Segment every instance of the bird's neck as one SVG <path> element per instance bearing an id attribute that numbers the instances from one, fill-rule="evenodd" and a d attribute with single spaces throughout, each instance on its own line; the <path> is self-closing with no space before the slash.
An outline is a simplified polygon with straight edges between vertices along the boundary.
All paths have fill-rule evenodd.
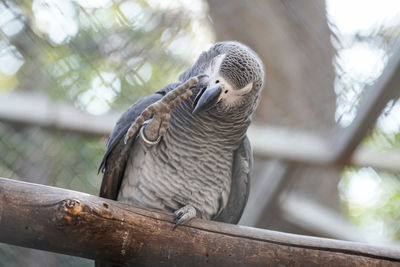
<path id="1" fill-rule="evenodd" d="M 203 142 L 207 145 L 218 145 L 227 149 L 236 149 L 246 134 L 249 125 L 251 120 L 250 117 L 243 112 L 228 112 L 221 116 L 215 115 L 210 109 L 210 112 L 203 112 L 196 115 L 192 115 L 191 110 L 191 103 L 184 101 L 177 109 L 172 112 L 170 127 L 171 127 L 171 131 L 177 131 L 184 133 L 188 136 Z"/>

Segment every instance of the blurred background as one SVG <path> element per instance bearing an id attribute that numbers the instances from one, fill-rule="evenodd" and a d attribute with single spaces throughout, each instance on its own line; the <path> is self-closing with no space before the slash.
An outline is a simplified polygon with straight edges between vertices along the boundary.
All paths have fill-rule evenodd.
<path id="1" fill-rule="evenodd" d="M 400 31 L 400 4 L 395 0 L 368 1 L 362 0 L 291 1 L 189 0 L 174 1 L 152 0 L 33 0 L 0 0 L 0 176 L 13 179 L 72 189 L 97 195 L 102 181 L 97 169 L 104 153 L 107 138 L 120 114 L 135 101 L 177 79 L 178 75 L 193 63 L 201 52 L 219 40 L 238 40 L 250 46 L 263 58 L 267 72 L 267 81 L 254 123 L 248 131 L 256 157 L 250 198 L 240 224 L 293 233 L 370 243 L 375 245 L 400 246 L 400 105 L 398 99 L 400 92 L 399 44 L 397 38 Z M 93 262 L 89 260 L 0 244 L 0 266 L 92 266 Z"/>

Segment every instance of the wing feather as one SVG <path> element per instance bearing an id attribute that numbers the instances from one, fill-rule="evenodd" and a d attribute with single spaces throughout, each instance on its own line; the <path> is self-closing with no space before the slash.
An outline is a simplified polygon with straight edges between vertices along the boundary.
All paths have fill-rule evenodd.
<path id="1" fill-rule="evenodd" d="M 137 134 L 129 139 L 127 144 L 124 144 L 123 137 L 133 121 L 141 114 L 143 110 L 163 97 L 162 93 L 158 92 L 143 98 L 131 106 L 130 106 L 128 110 L 122 114 L 110 136 L 107 143 L 107 150 L 100 165 L 99 172 L 101 169 L 104 173 L 99 196 L 111 199 L 117 199 L 118 193 L 125 169 L 127 160 L 129 156 L 130 149 L 135 141 Z"/>
<path id="2" fill-rule="evenodd" d="M 128 110 L 123 113 L 117 122 L 108 140 L 106 147 L 107 149 L 99 168 L 98 172 L 103 171 L 104 173 L 99 195 L 102 197 L 112 199 L 117 199 L 118 194 L 123 176 L 125 171 L 126 163 L 128 159 L 131 148 L 136 139 L 137 134 L 129 139 L 127 144 L 123 143 L 124 136 L 131 124 L 147 107 L 159 100 L 170 91 L 178 86 L 181 83 L 171 83 L 155 93 L 141 99 L 129 107 Z"/>
<path id="3" fill-rule="evenodd" d="M 239 147 L 234 153 L 232 168 L 232 174 L 231 189 L 227 204 L 224 209 L 213 218 L 213 220 L 228 223 L 237 224 L 240 219 L 242 215 L 248 199 L 250 186 L 250 180 L 251 172 L 253 168 L 253 155 L 251 145 L 246 135 Z"/>

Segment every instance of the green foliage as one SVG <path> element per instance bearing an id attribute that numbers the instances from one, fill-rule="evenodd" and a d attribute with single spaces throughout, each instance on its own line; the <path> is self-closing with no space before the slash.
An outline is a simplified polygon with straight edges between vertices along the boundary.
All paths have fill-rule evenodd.
<path id="1" fill-rule="evenodd" d="M 400 182 L 400 178 L 399 174 L 394 174 L 382 171 L 377 171 L 371 168 L 360 168 L 348 167 L 344 170 L 342 179 L 339 185 L 339 191 L 344 204 L 345 209 L 349 217 L 361 231 L 366 233 L 365 237 L 372 242 L 377 243 L 386 244 L 386 245 L 400 241 Z"/>

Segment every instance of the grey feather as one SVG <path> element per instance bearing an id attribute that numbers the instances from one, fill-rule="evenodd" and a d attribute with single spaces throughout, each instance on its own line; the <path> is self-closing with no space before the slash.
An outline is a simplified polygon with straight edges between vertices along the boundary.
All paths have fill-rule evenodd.
<path id="1" fill-rule="evenodd" d="M 117 122 L 112 132 L 109 137 L 106 147 L 106 152 L 103 158 L 98 171 L 103 171 L 104 173 L 99 196 L 111 199 L 117 199 L 117 197 L 121 182 L 125 169 L 126 161 L 129 156 L 130 148 L 135 138 L 135 136 L 129 140 L 129 144 L 125 145 L 123 143 L 123 137 L 133 121 L 140 115 L 143 110 L 160 99 L 170 90 L 175 87 L 178 83 L 173 83 L 166 86 L 154 94 L 145 97 L 139 100 L 128 108 L 121 116 Z"/>
<path id="2" fill-rule="evenodd" d="M 235 224 L 239 221 L 242 215 L 248 199 L 250 187 L 250 180 L 251 174 L 253 167 L 253 155 L 251 146 L 247 136 L 242 142 L 239 148 L 235 151 L 233 163 L 232 168 L 232 174 L 231 189 L 227 205 L 221 212 L 214 217 L 213 220 L 217 221 L 230 223 Z"/>
<path id="3" fill-rule="evenodd" d="M 216 43 L 212 48 L 201 54 L 193 66 L 180 75 L 177 83 L 171 84 L 154 94 L 144 98 L 133 105 L 121 116 L 109 138 L 107 145 L 107 151 L 100 166 L 104 173 L 100 196 L 146 207 L 169 211 L 175 211 L 184 206 L 189 205 L 195 208 L 198 217 L 231 223 L 238 223 L 248 199 L 251 172 L 253 164 L 252 151 L 246 133 L 259 100 L 260 93 L 264 83 L 264 66 L 254 51 L 242 44 L 232 41 Z M 239 101 L 233 102 L 216 101 L 210 108 L 192 115 L 196 97 L 201 90 L 197 90 L 194 94 L 172 110 L 168 128 L 166 133 L 158 144 L 150 146 L 137 136 L 133 136 L 125 146 L 122 139 L 131 124 L 141 113 L 144 109 L 187 80 L 208 70 L 219 55 L 224 58 L 220 65 L 218 74 L 226 81 L 233 96 L 240 96 Z M 203 89 L 203 83 L 196 86 Z M 97 266 L 106 266 L 96 262 Z M 250 87 L 249 91 L 243 90 Z"/>

